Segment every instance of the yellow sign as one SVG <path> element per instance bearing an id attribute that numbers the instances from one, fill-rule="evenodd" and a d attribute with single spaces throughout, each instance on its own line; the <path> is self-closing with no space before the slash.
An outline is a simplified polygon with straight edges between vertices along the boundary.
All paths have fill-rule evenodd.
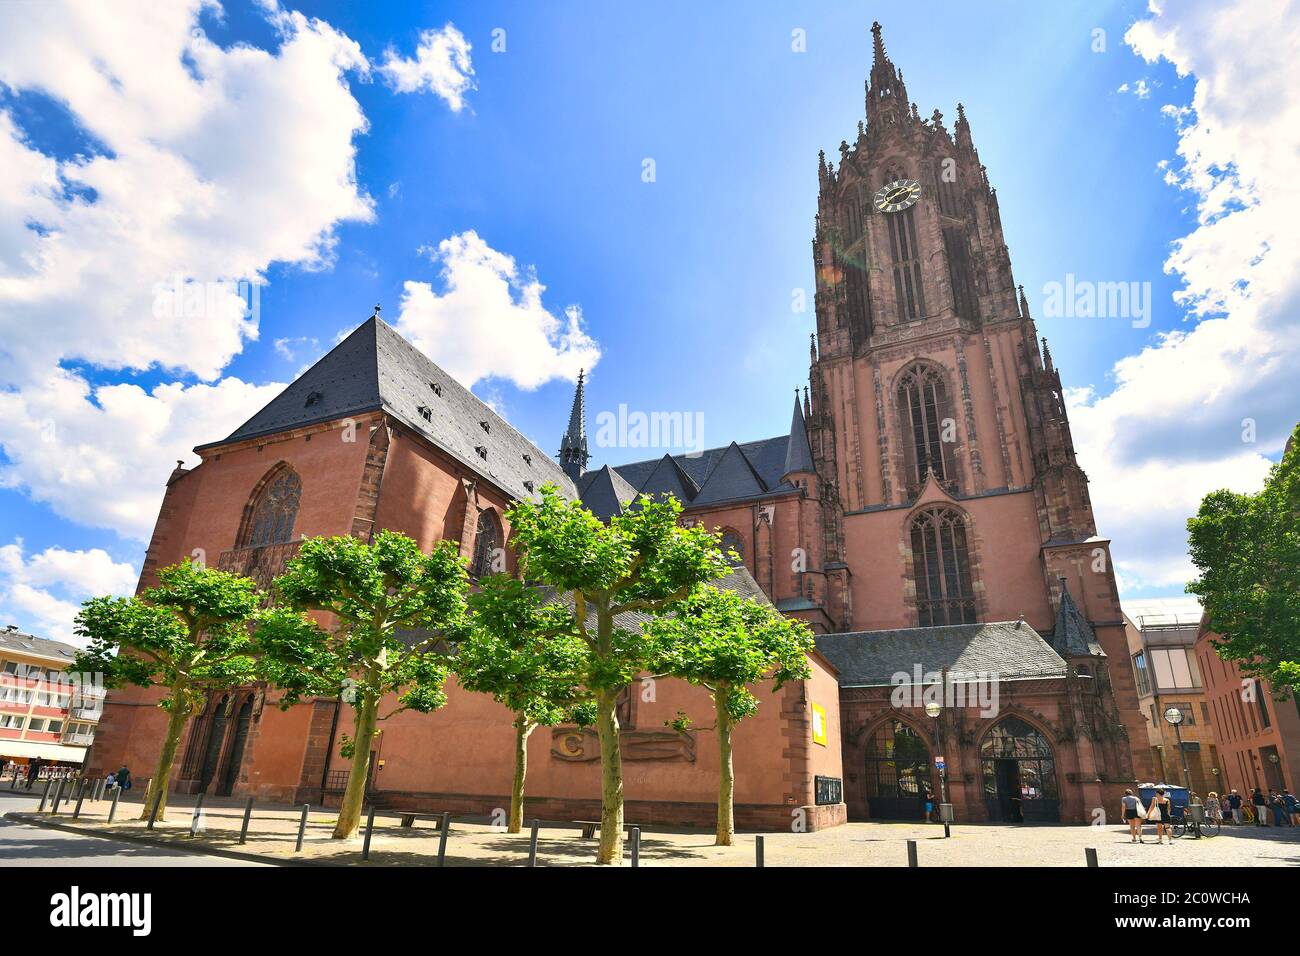
<path id="1" fill-rule="evenodd" d="M 825 708 L 815 702 L 811 705 L 812 719 L 812 742 L 823 746 L 827 746 L 827 736 L 826 713 Z"/>

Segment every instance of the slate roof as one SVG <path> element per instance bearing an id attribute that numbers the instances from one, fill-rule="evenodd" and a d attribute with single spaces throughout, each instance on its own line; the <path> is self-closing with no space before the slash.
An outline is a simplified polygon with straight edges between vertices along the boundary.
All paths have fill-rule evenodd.
<path id="1" fill-rule="evenodd" d="M 1106 657 L 1105 652 L 1097 641 L 1093 630 L 1067 590 L 1063 589 L 1051 641 L 1053 648 L 1064 656 L 1087 656 Z"/>
<path id="2" fill-rule="evenodd" d="M 78 652 L 78 648 L 67 643 L 39 637 L 15 630 L 0 630 L 0 653 L 9 648 L 19 653 L 40 655 L 46 657 L 65 660 L 70 663 Z"/>
<path id="3" fill-rule="evenodd" d="M 576 488 L 558 464 L 376 315 L 365 322 L 223 441 L 200 446 L 201 450 L 381 409 L 475 472 L 486 477 L 516 498 L 536 498 L 543 483 L 554 483 L 569 497 L 576 496 Z"/>
<path id="4" fill-rule="evenodd" d="M 994 622 L 990 623 L 816 635 L 817 648 L 837 670 L 841 686 L 879 686 L 893 683 L 892 676 L 900 672 L 911 675 L 918 663 L 924 672 L 946 670 L 996 674 L 1000 680 L 1064 677 L 1067 670 L 1066 663 L 1029 624 L 1022 622 Z"/>
<path id="5" fill-rule="evenodd" d="M 815 471 L 802 408 L 796 391 L 791 429 L 787 448 L 784 474 L 788 475 L 803 472 L 811 472 Z"/>
<path id="6" fill-rule="evenodd" d="M 651 496 L 662 496 L 671 494 L 684 505 L 689 504 L 699 493 L 699 487 L 682 468 L 672 456 L 666 454 L 638 489 L 639 493 Z"/>
<path id="7" fill-rule="evenodd" d="M 784 475 L 790 435 L 781 436 L 744 443 L 737 443 L 706 450 L 695 457 L 685 454 L 669 456 L 701 491 L 712 472 L 734 444 L 766 488 L 765 494 L 794 491 L 796 486 L 780 481 Z M 630 485 L 639 491 L 658 468 L 663 458 L 612 466 Z"/>
<path id="8" fill-rule="evenodd" d="M 637 495 L 637 490 L 630 485 L 615 471 L 607 465 L 596 471 L 586 473 L 579 479 L 578 486 L 579 495 L 584 505 L 594 514 L 603 519 L 607 519 L 624 511 Z"/>

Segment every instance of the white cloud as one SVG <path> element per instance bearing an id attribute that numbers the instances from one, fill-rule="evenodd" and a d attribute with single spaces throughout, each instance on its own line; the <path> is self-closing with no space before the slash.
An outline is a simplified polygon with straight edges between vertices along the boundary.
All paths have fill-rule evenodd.
<path id="1" fill-rule="evenodd" d="M 533 389 L 557 377 L 575 381 L 580 369 L 592 369 L 600 357 L 599 345 L 584 331 L 579 307 L 567 306 L 561 319 L 542 304 L 543 286 L 531 269 L 520 269 L 512 257 L 493 249 L 472 230 L 443 240 L 435 250 L 425 247 L 419 250 L 440 266 L 445 292 L 435 292 L 429 283 L 406 280 L 396 329 L 468 387 L 489 376 L 507 380 L 524 389 Z"/>
<path id="2" fill-rule="evenodd" d="M 403 58 L 390 46 L 378 69 L 392 88 L 399 93 L 413 93 L 427 90 L 444 99 L 454 112 L 459 112 L 464 106 L 464 94 L 474 88 L 474 72 L 470 56 L 471 46 L 462 34 L 449 22 L 440 30 L 429 29 L 421 33 L 415 59 Z"/>
<path id="3" fill-rule="evenodd" d="M 1204 494 L 1216 488 L 1256 489 L 1299 415 L 1294 374 L 1300 363 L 1300 246 L 1294 239 L 1295 224 L 1300 218 L 1300 181 L 1294 173 L 1300 140 L 1300 18 L 1279 15 L 1269 4 L 1196 2 L 1166 7 L 1152 0 L 1150 17 L 1134 24 L 1124 38 L 1145 61 L 1169 60 L 1180 74 L 1197 78 L 1192 104 L 1165 106 L 1164 114 L 1179 124 L 1178 162 L 1166 167 L 1166 182 L 1189 193 L 1196 203 L 1197 226 L 1176 242 L 1164 267 L 1184 281 L 1176 299 L 1189 313 L 1189 328 L 1165 333 L 1137 354 L 1125 357 L 1113 367 L 1114 387 L 1104 394 L 1096 387 L 1072 391 L 1070 415 L 1080 457 L 1088 469 L 1099 529 L 1116 533 L 1116 558 L 1123 588 L 1156 587 L 1178 590 L 1193 574 L 1185 552 L 1185 523 Z M 1256 442 L 1242 441 L 1253 425 Z"/>
<path id="4" fill-rule="evenodd" d="M 178 458 L 194 464 L 193 446 L 225 436 L 282 390 L 283 384 L 256 386 L 228 377 L 213 385 L 165 383 L 148 392 L 133 383 L 92 388 L 81 376 L 59 369 L 41 383 L 20 391 L 0 392 L 0 433 L 9 463 L 0 468 L 0 486 L 24 488 L 33 499 L 49 504 L 56 512 L 81 524 L 111 528 L 130 538 L 146 541 L 151 534 L 165 480 Z"/>
<path id="5" fill-rule="evenodd" d="M 4 624 L 17 624 L 19 628 L 37 636 L 79 644 L 85 643 L 73 635 L 73 622 L 82 600 L 99 595 L 127 596 L 134 592 L 139 570 L 130 564 L 114 561 L 108 553 L 100 549 L 70 551 L 55 546 L 27 557 L 21 539 L 0 548 L 0 599 L 13 619 L 0 622 Z"/>
<path id="6" fill-rule="evenodd" d="M 198 27 L 202 0 L 159 4 L 0 4 L 0 86 L 42 94 L 63 108 L 93 148 L 74 158 L 47 156 L 0 109 L 0 383 L 0 485 L 21 489 L 71 519 L 147 539 L 170 464 L 197 443 L 222 437 L 280 389 L 219 377 L 231 358 L 258 333 L 258 317 L 237 293 L 236 281 L 261 283 L 273 262 L 318 269 L 330 265 L 339 223 L 372 221 L 374 203 L 356 183 L 356 140 L 368 123 L 347 82 L 348 73 L 364 77 L 370 66 L 359 45 L 327 24 L 265 2 L 266 14 L 279 33 L 278 49 L 240 44 L 223 50 Z M 69 362 L 81 362 L 109 370 L 163 368 L 216 384 L 165 383 L 148 391 L 130 384 L 94 388 Z M 167 308 L 172 285 L 198 295 L 199 308 Z"/>

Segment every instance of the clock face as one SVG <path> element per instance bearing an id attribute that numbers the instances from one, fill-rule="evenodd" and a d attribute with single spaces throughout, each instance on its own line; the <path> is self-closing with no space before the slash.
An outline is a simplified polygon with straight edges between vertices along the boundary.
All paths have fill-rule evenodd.
<path id="1" fill-rule="evenodd" d="M 881 212 L 892 213 L 899 212 L 912 206 L 918 201 L 921 190 L 920 184 L 913 180 L 901 179 L 889 183 L 882 187 L 874 196 L 874 204 Z"/>

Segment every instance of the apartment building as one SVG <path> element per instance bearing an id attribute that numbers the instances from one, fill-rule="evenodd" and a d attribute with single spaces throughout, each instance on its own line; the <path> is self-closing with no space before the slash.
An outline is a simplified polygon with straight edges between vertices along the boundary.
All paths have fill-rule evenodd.
<path id="1" fill-rule="evenodd" d="M 92 742 L 103 707 L 103 691 L 74 678 L 66 672 L 78 650 L 71 645 L 23 633 L 11 625 L 0 630 L 0 768 L 11 763 L 25 765 L 35 758 L 62 765 L 81 765 Z"/>

